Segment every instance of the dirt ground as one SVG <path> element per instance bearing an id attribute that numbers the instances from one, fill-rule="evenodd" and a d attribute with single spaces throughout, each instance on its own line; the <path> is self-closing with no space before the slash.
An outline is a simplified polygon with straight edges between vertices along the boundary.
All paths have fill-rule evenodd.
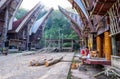
<path id="1" fill-rule="evenodd" d="M 72 69 L 71 71 L 72 75 L 72 79 L 99 79 L 94 77 L 92 76 L 100 72 L 102 70 L 98 68 L 97 67 L 88 65 L 84 65 L 83 67 L 76 69 Z"/>
<path id="2" fill-rule="evenodd" d="M 55 79 L 59 76 L 60 77 L 61 75 L 61 78 L 59 79 L 63 79 L 67 78 L 68 73 L 71 63 L 72 62 L 64 62 L 58 63 L 55 65 L 47 67 L 43 66 L 32 67 L 30 66 L 29 65 L 30 60 L 37 59 L 44 59 L 48 58 L 48 59 L 50 58 L 64 56 L 64 58 L 62 59 L 71 61 L 73 56 L 73 53 L 39 53 L 37 54 L 27 55 L 17 54 L 13 54 L 6 56 L 0 56 L 0 79 Z M 49 78 L 54 75 L 55 77 L 53 78 Z M 61 73 L 61 74 L 57 74 L 60 73 Z M 62 73 L 67 73 L 65 74 Z"/>
<path id="3" fill-rule="evenodd" d="M 9 54 L 6 56 L 0 56 L 0 79 L 67 79 L 67 78 L 72 61 L 74 54 L 74 53 L 67 52 L 57 53 L 35 53 L 35 54 L 31 52 L 23 52 L 25 53 Z M 84 65 L 82 66 L 81 66 L 76 69 L 71 69 L 71 76 L 72 78 L 70 79 L 110 79 L 108 78 L 103 77 L 105 76 L 101 76 L 98 78 L 93 77 L 93 75 L 97 74 L 98 72 L 102 71 L 102 68 L 98 66 L 90 65 Z M 62 55 L 63 57 L 62 61 L 58 63 L 48 67 L 42 66 L 29 66 L 29 62 L 32 60 L 50 59 L 52 58 L 61 57 Z M 80 63 L 81 62 L 79 58 L 78 57 L 73 59 L 75 60 L 75 61 Z"/>
<path id="4" fill-rule="evenodd" d="M 77 53 L 74 58 L 74 62 L 78 64 L 76 65 L 78 65 L 76 69 L 71 69 L 71 76 L 72 78 L 70 79 L 112 79 L 108 77 L 103 74 L 96 77 L 93 76 L 102 71 L 104 71 L 104 66 L 98 65 L 90 65 L 86 64 L 82 65 L 81 60 L 80 62 L 79 56 Z"/>

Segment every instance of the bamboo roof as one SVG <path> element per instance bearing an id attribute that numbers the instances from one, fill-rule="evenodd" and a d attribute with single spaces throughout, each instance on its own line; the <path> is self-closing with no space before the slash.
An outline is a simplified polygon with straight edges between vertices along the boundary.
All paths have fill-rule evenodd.
<path id="1" fill-rule="evenodd" d="M 8 18 L 8 30 L 11 30 L 12 28 L 12 24 L 14 20 L 15 15 L 21 4 L 23 0 L 0 0 L 0 10 L 1 8 L 0 14 L 1 12 L 1 11 L 4 12 L 6 11 L 4 10 L 8 10 L 9 15 Z M 5 14 L 6 13 L 4 13 L 4 14 Z"/>
<path id="2" fill-rule="evenodd" d="M 13 0 L 0 0 L 0 9 L 2 10 Z"/>
<path id="3" fill-rule="evenodd" d="M 86 29 L 90 29 L 88 31 L 92 33 L 95 33 L 96 31 L 95 27 L 94 26 L 93 24 L 92 26 L 92 18 L 91 18 L 89 13 L 89 9 L 91 9 L 91 5 L 93 4 L 89 5 L 89 4 L 93 2 L 93 0 L 67 0 L 72 4 L 73 8 L 75 8 L 79 15 L 80 15 L 80 19 L 81 19 L 84 25 L 86 31 Z M 88 8 L 88 6 L 89 6 L 89 7 Z"/>
<path id="4" fill-rule="evenodd" d="M 53 10 L 53 8 L 51 8 L 42 18 L 38 19 L 32 27 L 31 27 L 30 40 L 33 41 L 39 40 L 42 36 L 43 31 L 45 27 L 45 25 L 50 15 Z"/>
<path id="5" fill-rule="evenodd" d="M 71 12 L 69 12 L 61 7 L 59 5 L 59 10 L 71 21 L 72 25 L 71 26 L 73 30 L 77 33 L 79 37 L 81 37 L 81 33 L 84 29 L 84 26 L 80 18 L 79 19 L 79 15 Z"/>
<path id="6" fill-rule="evenodd" d="M 31 33 L 36 33 L 37 32 L 39 28 L 43 30 L 44 30 L 44 29 L 46 22 L 46 21 L 49 17 L 49 16 L 53 10 L 53 8 L 51 8 L 44 16 L 37 20 L 31 28 L 30 34 L 31 36 Z"/>
<path id="7" fill-rule="evenodd" d="M 12 31 L 16 32 L 16 33 L 20 31 L 21 30 L 22 30 L 29 25 L 32 26 L 37 18 L 41 10 L 41 4 L 39 2 L 35 7 L 30 10 L 25 16 L 18 20 L 13 23 L 13 27 Z"/>
<path id="8" fill-rule="evenodd" d="M 81 9 L 87 19 L 88 19 L 88 15 L 86 10 L 81 0 L 74 0 L 76 3 Z"/>
<path id="9" fill-rule="evenodd" d="M 81 5 L 83 4 L 79 1 L 75 0 L 67 0 L 72 4 L 73 8 L 75 8 L 78 13 L 80 16 L 82 23 L 83 21 L 84 27 L 86 27 L 88 23 L 87 24 L 88 20 L 87 17 L 85 17 L 89 15 L 85 14 L 84 13 L 85 12 L 86 13 L 84 8 L 82 12 L 82 10 L 79 3 L 81 3 Z M 82 7 L 84 7 L 83 5 Z M 84 12 L 83 12 L 83 11 L 84 11 Z M 86 16 L 85 16 L 85 15 L 86 15 Z"/>

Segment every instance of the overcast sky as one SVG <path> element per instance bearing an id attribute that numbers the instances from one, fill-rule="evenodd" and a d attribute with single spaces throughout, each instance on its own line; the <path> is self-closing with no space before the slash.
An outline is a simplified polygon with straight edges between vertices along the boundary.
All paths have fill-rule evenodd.
<path id="1" fill-rule="evenodd" d="M 39 2 L 41 2 L 45 7 L 49 8 L 53 7 L 54 9 L 58 9 L 58 5 L 59 5 L 64 8 L 71 7 L 71 4 L 67 1 L 69 0 L 23 0 L 21 7 L 25 8 L 30 10 L 32 8 Z"/>

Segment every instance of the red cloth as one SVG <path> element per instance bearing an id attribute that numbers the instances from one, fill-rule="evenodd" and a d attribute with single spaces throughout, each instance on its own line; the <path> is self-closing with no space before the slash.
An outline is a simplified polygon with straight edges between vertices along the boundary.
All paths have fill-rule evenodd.
<path id="1" fill-rule="evenodd" d="M 89 53 L 89 49 L 85 48 L 87 49 L 82 49 L 81 52 L 82 55 L 86 55 L 86 57 Z"/>
<path id="2" fill-rule="evenodd" d="M 85 52 L 83 48 L 81 51 L 81 54 L 85 54 Z"/>

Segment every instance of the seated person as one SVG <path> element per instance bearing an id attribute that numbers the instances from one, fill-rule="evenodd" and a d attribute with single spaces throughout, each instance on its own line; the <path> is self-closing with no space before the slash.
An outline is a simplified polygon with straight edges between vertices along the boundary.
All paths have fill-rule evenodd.
<path id="1" fill-rule="evenodd" d="M 90 55 L 88 47 L 86 47 L 86 48 L 81 50 L 82 58 L 81 56 L 82 62 L 83 64 L 85 60 L 90 58 Z"/>
<path id="2" fill-rule="evenodd" d="M 82 59 L 83 58 L 90 58 L 90 55 L 88 47 L 86 47 L 86 48 L 81 50 Z"/>

